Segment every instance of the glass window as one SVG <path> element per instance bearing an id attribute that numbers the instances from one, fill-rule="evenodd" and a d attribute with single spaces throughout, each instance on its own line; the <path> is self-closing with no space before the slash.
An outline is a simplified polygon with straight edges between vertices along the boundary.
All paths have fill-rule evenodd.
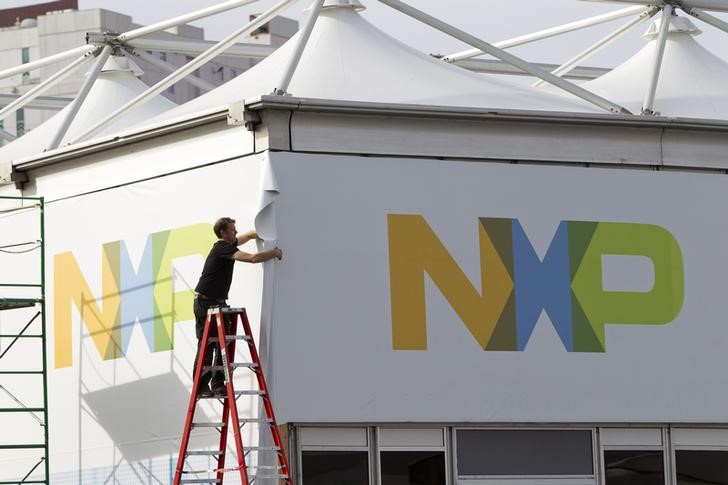
<path id="1" fill-rule="evenodd" d="M 663 452 L 651 450 L 631 450 L 627 451 L 617 450 L 606 450 L 604 454 L 606 485 L 665 485 Z"/>
<path id="2" fill-rule="evenodd" d="M 16 110 L 16 134 L 18 137 L 22 136 L 25 132 L 25 113 L 23 108 Z"/>
<path id="3" fill-rule="evenodd" d="M 457 430 L 457 468 L 459 476 L 488 476 L 499 475 L 506 476 L 553 475 L 593 475 L 592 431 L 588 430 Z"/>
<path id="4" fill-rule="evenodd" d="M 441 451 L 384 451 L 380 453 L 381 463 L 381 485 L 441 485 L 446 483 L 445 453 Z"/>
<path id="5" fill-rule="evenodd" d="M 30 61 L 30 57 L 29 48 L 25 47 L 24 46 L 21 50 L 21 59 L 23 64 L 25 64 L 29 62 Z M 25 84 L 29 81 L 30 76 L 30 72 L 23 72 L 22 75 L 22 83 Z"/>
<path id="6" fill-rule="evenodd" d="M 728 451 L 683 450 L 679 450 L 675 452 L 677 483 L 679 485 L 691 485 L 704 484 L 719 485 L 728 484 Z"/>
<path id="7" fill-rule="evenodd" d="M 369 485 L 369 472 L 368 451 L 335 451 L 302 451 L 302 467 L 303 485 Z"/>

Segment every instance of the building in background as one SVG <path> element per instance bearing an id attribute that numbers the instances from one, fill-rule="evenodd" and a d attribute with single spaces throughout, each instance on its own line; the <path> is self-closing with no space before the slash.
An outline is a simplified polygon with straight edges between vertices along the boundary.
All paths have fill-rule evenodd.
<path id="1" fill-rule="evenodd" d="M 103 9 L 78 10 L 78 0 L 60 0 L 58 1 L 0 10 L 0 70 L 9 68 L 62 52 L 86 43 L 87 33 L 124 32 L 138 27 L 128 15 Z M 276 18 L 268 24 L 254 32 L 244 41 L 256 45 L 256 55 L 249 58 L 233 57 L 222 57 L 198 70 L 195 75 L 213 85 L 220 85 L 248 69 L 297 32 L 298 22 L 287 18 Z M 49 118 L 72 99 L 82 83 L 86 69 L 80 69 L 44 94 L 40 99 L 1 122 L 0 127 L 11 134 L 20 136 Z M 11 100 L 33 88 L 70 62 L 65 62 L 0 80 L 0 107 L 7 105 Z M 158 34 L 151 34 L 149 38 L 177 41 L 203 41 L 205 36 L 204 29 L 184 24 Z M 200 95 L 201 89 L 183 80 L 162 93 L 172 101 L 180 105 Z M 141 81 L 150 86 L 166 76 L 167 72 L 135 57 L 141 69 Z M 154 57 L 180 67 L 196 55 L 191 52 L 166 52 L 152 51 Z M 241 24 L 248 19 L 243 16 Z M 261 46 L 271 46 L 267 50 Z"/>

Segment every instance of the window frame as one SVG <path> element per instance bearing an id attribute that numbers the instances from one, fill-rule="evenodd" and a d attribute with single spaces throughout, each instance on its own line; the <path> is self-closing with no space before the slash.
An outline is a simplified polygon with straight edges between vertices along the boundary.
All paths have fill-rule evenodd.
<path id="1" fill-rule="evenodd" d="M 586 426 L 494 426 L 453 426 L 452 451 L 453 474 L 458 484 L 472 482 L 487 484 L 502 484 L 506 482 L 515 485 L 551 485 L 555 484 L 566 485 L 598 484 L 598 472 L 599 461 L 597 455 L 597 432 L 594 427 Z M 459 475 L 457 471 L 457 460 L 458 456 L 457 443 L 457 434 L 459 430 L 510 431 L 589 431 L 591 435 L 592 457 L 592 475 L 587 475 Z"/>

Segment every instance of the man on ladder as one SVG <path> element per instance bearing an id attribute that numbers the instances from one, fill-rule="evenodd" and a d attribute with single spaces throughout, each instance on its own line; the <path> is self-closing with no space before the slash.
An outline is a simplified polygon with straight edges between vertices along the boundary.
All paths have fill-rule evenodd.
<path id="1" fill-rule="evenodd" d="M 196 369 L 200 352 L 205 354 L 203 366 L 211 366 L 214 357 L 214 366 L 222 366 L 222 359 L 219 346 L 216 342 L 210 343 L 206 353 L 200 349 L 208 308 L 225 306 L 232 280 L 235 261 L 251 263 L 261 263 L 275 258 L 281 261 L 283 252 L 280 248 L 254 253 L 242 252 L 238 247 L 253 239 L 260 239 L 254 230 L 238 235 L 234 219 L 224 217 L 217 220 L 212 228 L 219 239 L 214 244 L 207 257 L 198 283 L 195 288 L 194 311 L 196 322 L 196 333 L 198 341 L 198 348 L 193 369 Z M 226 394 L 223 371 L 202 371 L 198 395 L 202 397 L 211 397 Z M 229 326 L 229 321 L 227 315 L 224 322 Z"/>

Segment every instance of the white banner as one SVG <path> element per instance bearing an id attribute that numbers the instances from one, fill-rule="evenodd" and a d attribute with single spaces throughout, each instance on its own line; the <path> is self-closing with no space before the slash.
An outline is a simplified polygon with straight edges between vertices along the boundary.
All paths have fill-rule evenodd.
<path id="1" fill-rule="evenodd" d="M 197 345 L 192 307 L 193 293 L 205 258 L 216 238 L 211 227 L 220 216 L 234 217 L 241 232 L 252 228 L 257 211 L 264 156 L 245 158 L 86 194 L 46 202 L 46 276 L 51 468 L 54 483 L 93 483 L 151 481 L 168 482 L 170 469 L 174 469 L 192 384 L 192 367 Z M 238 264 L 231 290 L 229 304 L 247 308 L 253 328 L 258 329 L 263 273 L 261 266 Z M 197 419 L 214 421 L 221 408 L 211 401 L 198 405 Z M 219 434 L 214 430 L 197 432 L 194 445 L 217 447 Z M 11 217 L 0 218 L 4 236 L 19 226 Z M 254 376 L 240 373 L 238 385 L 243 389 L 251 386 Z M 21 476 L 6 463 L 0 463 L 1 475 Z M 22 274 L 22 267 L 5 266 L 3 275 Z M 32 383 L 28 379 L 17 393 L 30 396 Z M 237 406 L 247 413 L 254 404 L 244 399 Z M 83 194 L 83 180 L 74 180 L 79 193 Z M 247 442 L 258 438 L 246 429 Z M 256 252 L 254 243 L 243 249 Z"/>
<path id="2" fill-rule="evenodd" d="M 279 193 L 276 203 L 278 237 L 287 257 L 276 269 L 272 342 L 276 401 L 280 421 L 327 422 L 728 422 L 728 301 L 726 297 L 728 230 L 723 211 L 728 203 L 728 180 L 722 175 L 411 159 L 387 159 L 278 153 L 270 155 Z"/>

